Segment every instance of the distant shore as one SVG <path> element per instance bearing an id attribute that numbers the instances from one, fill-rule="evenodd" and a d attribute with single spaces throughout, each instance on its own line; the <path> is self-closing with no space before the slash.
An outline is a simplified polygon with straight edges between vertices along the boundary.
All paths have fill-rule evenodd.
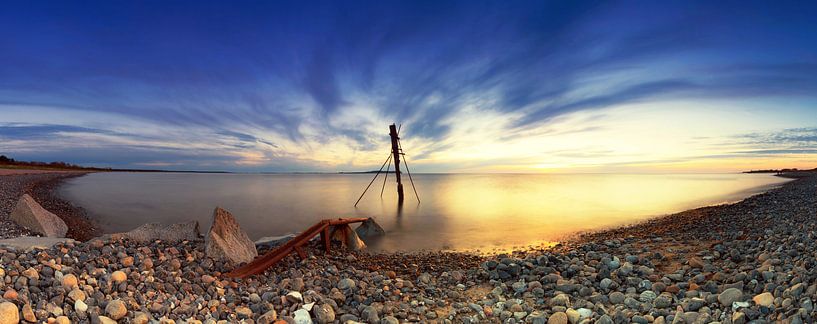
<path id="1" fill-rule="evenodd" d="M 40 257 L 37 251 L 7 251 L 1 253 L 5 282 L 17 283 L 1 298 L 16 305 L 21 313 L 42 321 L 62 315 L 74 322 L 113 316 L 141 323 L 144 319 L 201 322 L 252 320 L 258 323 L 306 318 L 321 323 L 354 321 L 372 323 L 423 322 L 450 323 L 475 322 L 605 323 L 728 323 L 769 322 L 804 323 L 817 316 L 817 273 L 813 272 L 817 239 L 817 172 L 799 172 L 783 175 L 797 179 L 776 188 L 732 204 L 698 208 L 628 226 L 584 234 L 550 248 L 529 247 L 505 254 L 484 256 L 443 252 L 399 253 L 334 252 L 326 257 L 317 245 L 306 249 L 311 257 L 303 261 L 292 255 L 265 274 L 246 280 L 234 280 L 220 275 L 233 267 L 205 257 L 203 240 L 172 244 L 157 242 L 143 245 L 128 241 L 109 241 L 59 245 L 47 251 L 49 256 L 69 255 L 73 258 Z M 0 176 L 1 191 L 24 190 L 32 183 L 43 191 L 53 190 L 58 182 L 75 175 L 48 173 Z M 48 282 L 61 279 L 46 265 L 62 262 L 62 274 L 75 273 L 84 291 L 82 304 L 67 298 L 58 313 L 50 304 L 66 291 Z M 124 283 L 111 284 L 111 271 L 124 271 Z M 35 275 L 38 281 L 20 281 Z M 26 314 L 26 305 L 35 309 Z"/>

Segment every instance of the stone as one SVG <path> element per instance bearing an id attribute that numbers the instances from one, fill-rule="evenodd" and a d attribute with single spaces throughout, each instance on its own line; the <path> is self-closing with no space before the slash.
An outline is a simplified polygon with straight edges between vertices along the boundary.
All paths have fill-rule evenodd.
<path id="1" fill-rule="evenodd" d="M 653 301 L 653 303 L 654 307 L 659 308 L 666 308 L 671 306 L 672 300 L 671 298 L 664 295 L 663 295 L 656 297 Z"/>
<path id="2" fill-rule="evenodd" d="M 655 292 L 648 290 L 646 290 L 639 295 L 639 301 L 644 302 L 650 303 L 657 298 L 657 296 Z"/>
<path id="3" fill-rule="evenodd" d="M 400 323 L 398 319 L 392 316 L 386 316 L 379 322 L 382 324 L 398 324 Z"/>
<path id="4" fill-rule="evenodd" d="M 35 232 L 40 233 L 48 237 L 53 237 L 60 238 L 64 237 L 68 230 L 68 228 L 64 221 L 56 215 L 46 210 L 29 195 L 25 193 L 18 202 L 15 208 L 9 216 L 12 221 Z"/>
<path id="5" fill-rule="evenodd" d="M 621 304 L 623 303 L 625 299 L 625 295 L 623 293 L 616 291 L 617 292 L 613 292 L 609 295 L 609 299 L 611 303 L 616 304 Z"/>
<path id="6" fill-rule="evenodd" d="M 239 319 L 247 319 L 252 317 L 253 313 L 253 312 L 249 307 L 243 306 L 239 306 L 235 308 L 235 312 Z"/>
<path id="7" fill-rule="evenodd" d="M 316 322 L 320 324 L 332 323 L 335 319 L 335 315 L 334 310 L 331 305 L 327 304 L 322 304 L 311 308 L 314 315 Z"/>
<path id="8" fill-rule="evenodd" d="M 547 324 L 568 324 L 568 319 L 567 315 L 563 312 L 557 312 L 553 314 L 548 318 Z"/>
<path id="9" fill-rule="evenodd" d="M 736 288 L 730 288 L 725 290 L 720 294 L 719 294 L 717 299 L 723 306 L 727 307 L 731 307 L 733 302 L 741 301 L 743 295 L 742 291 Z"/>
<path id="10" fill-rule="evenodd" d="M 296 291 L 291 291 L 286 295 L 286 299 L 292 303 L 299 303 L 303 301 L 303 298 L 301 293 Z"/>
<path id="11" fill-rule="evenodd" d="M 135 324 L 148 324 L 150 321 L 150 317 L 144 312 L 136 312 L 133 319 L 132 323 Z M 190 321 L 187 322 L 190 323 Z"/>
<path id="12" fill-rule="evenodd" d="M 62 286 L 67 290 L 71 290 L 78 287 L 78 281 L 75 275 L 71 274 L 68 274 L 63 276 L 62 281 Z"/>
<path id="13" fill-rule="evenodd" d="M 379 315 L 377 311 L 374 307 L 370 306 L 366 306 L 361 313 L 361 320 L 362 320 L 369 323 L 379 323 L 380 321 Z"/>
<path id="14" fill-rule="evenodd" d="M 24 320 L 28 322 L 33 322 L 31 323 L 37 322 L 37 319 L 32 308 L 30 304 L 25 304 L 22 309 L 22 315 Z"/>
<path id="15" fill-rule="evenodd" d="M 43 237 L 22 236 L 20 237 L 5 239 L 0 239 L 0 247 L 22 251 L 28 251 L 36 249 L 42 250 L 49 249 L 58 244 L 78 243 L 74 240 L 69 238 Z"/>
<path id="16" fill-rule="evenodd" d="M 22 272 L 22 275 L 29 279 L 29 280 L 36 279 L 40 279 L 39 274 L 36 270 L 32 268 L 28 268 Z"/>
<path id="17" fill-rule="evenodd" d="M 278 319 L 278 315 L 275 309 L 271 309 L 271 310 L 265 313 L 261 316 L 258 318 L 257 323 L 260 324 L 271 324 L 273 323 Z"/>
<path id="18" fill-rule="evenodd" d="M 15 290 L 11 289 L 9 289 L 3 294 L 3 298 L 9 300 L 16 300 L 18 296 L 18 294 Z"/>
<path id="19" fill-rule="evenodd" d="M 607 315 L 603 315 L 594 323 L 599 324 L 612 324 L 614 323 L 612 319 Z"/>
<path id="20" fill-rule="evenodd" d="M 294 323 L 297 324 L 312 324 L 313 322 L 310 316 L 308 311 L 303 309 L 299 309 L 294 312 Z"/>
<path id="21" fill-rule="evenodd" d="M 365 238 L 385 235 L 385 231 L 380 225 L 376 223 L 374 219 L 370 217 L 365 221 L 361 223 L 361 224 L 355 231 L 359 237 Z"/>
<path id="22" fill-rule="evenodd" d="M 85 293 L 81 290 L 75 288 L 69 292 L 68 296 L 71 300 L 78 301 L 76 300 L 83 301 L 87 298 L 86 297 Z"/>
<path id="23" fill-rule="evenodd" d="M 568 306 L 570 302 L 570 297 L 566 294 L 559 294 L 555 296 L 550 300 L 550 305 L 553 306 Z"/>
<path id="24" fill-rule="evenodd" d="M 103 236 L 103 240 L 109 238 L 114 240 L 127 239 L 141 244 L 150 243 L 159 240 L 170 243 L 175 243 L 183 241 L 193 241 L 201 237 L 198 221 L 191 221 L 184 223 L 178 223 L 169 225 L 157 223 L 147 223 L 128 232 L 111 234 L 107 236 Z"/>
<path id="25" fill-rule="evenodd" d="M 105 316 L 98 316 L 97 318 L 99 323 L 104 324 L 117 324 L 117 321 Z"/>
<path id="26" fill-rule="evenodd" d="M 15 324 L 19 323 L 20 318 L 19 317 L 19 312 L 18 307 L 14 304 L 10 302 L 2 302 L 0 305 L 0 324 Z"/>
<path id="27" fill-rule="evenodd" d="M 344 278 L 339 281 L 337 285 L 337 288 L 341 290 L 346 290 L 355 288 L 356 284 L 354 280 L 348 278 Z"/>
<path id="28" fill-rule="evenodd" d="M 566 309 L 565 313 L 568 319 L 569 323 L 574 324 L 578 323 L 580 321 L 581 317 L 580 313 L 577 310 L 573 309 Z"/>
<path id="29" fill-rule="evenodd" d="M 753 297 L 753 301 L 758 305 L 765 307 L 770 307 L 774 302 L 774 297 L 771 293 L 767 292 L 760 294 Z"/>
<path id="30" fill-rule="evenodd" d="M 612 284 L 613 282 L 612 280 L 608 278 L 605 278 L 601 280 L 600 284 L 600 288 L 604 289 L 605 290 L 609 288 Z"/>
<path id="31" fill-rule="evenodd" d="M 124 272 L 120 271 L 114 271 L 111 275 L 111 280 L 116 283 L 120 283 L 125 281 L 127 280 L 127 276 Z"/>
<path id="32" fill-rule="evenodd" d="M 580 308 L 576 311 L 579 313 L 579 320 L 580 322 L 583 320 L 591 317 L 593 313 L 593 311 L 587 308 Z"/>
<path id="33" fill-rule="evenodd" d="M 109 302 L 105 308 L 105 312 L 110 318 L 114 320 L 118 320 L 124 318 L 127 314 L 127 309 L 125 303 L 118 299 L 116 299 Z"/>
<path id="34" fill-rule="evenodd" d="M 55 322 L 53 323 L 60 324 L 71 324 L 71 322 L 69 318 L 65 316 L 58 316 L 55 320 Z"/>
<path id="35" fill-rule="evenodd" d="M 84 313 L 85 312 L 87 311 L 88 307 L 86 303 L 83 302 L 85 301 L 80 300 L 76 300 L 74 304 L 74 307 L 75 311 Z"/>
<path id="36" fill-rule="evenodd" d="M 217 206 L 213 213 L 213 222 L 206 238 L 206 244 L 205 249 L 207 256 L 217 260 L 226 261 L 237 264 L 251 262 L 258 254 L 255 245 L 241 228 L 233 216 L 227 211 Z"/>
<path id="37" fill-rule="evenodd" d="M 333 226 L 330 237 L 334 240 L 340 241 L 344 245 L 349 249 L 355 251 L 365 249 L 366 245 L 360 238 L 357 233 L 353 230 L 351 228 L 348 224 Z"/>

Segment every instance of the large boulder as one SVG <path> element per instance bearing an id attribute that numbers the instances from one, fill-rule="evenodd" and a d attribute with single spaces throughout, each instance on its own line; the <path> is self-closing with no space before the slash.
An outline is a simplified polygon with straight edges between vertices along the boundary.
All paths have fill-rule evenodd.
<path id="1" fill-rule="evenodd" d="M 31 230 L 42 234 L 48 237 L 64 237 L 68 230 L 67 225 L 56 215 L 46 210 L 31 197 L 25 193 L 18 202 L 10 217 L 12 221 Z"/>
<path id="2" fill-rule="evenodd" d="M 340 241 L 342 245 L 347 247 L 348 249 L 356 251 L 361 250 L 366 248 L 366 244 L 362 241 L 358 235 L 348 224 L 334 226 L 330 237 L 334 240 Z"/>
<path id="3" fill-rule="evenodd" d="M 375 222 L 373 218 L 369 218 L 365 221 L 355 230 L 358 235 L 359 236 L 364 238 L 385 235 L 385 231 L 380 225 Z"/>
<path id="4" fill-rule="evenodd" d="M 217 206 L 213 214 L 213 222 L 206 238 L 206 245 L 205 250 L 207 255 L 213 259 L 231 262 L 236 264 L 248 262 L 252 261 L 258 254 L 254 243 L 249 237 L 241 228 L 233 216 L 227 211 Z"/>
<path id="5" fill-rule="evenodd" d="M 111 238 L 116 240 L 125 239 L 144 244 L 159 240 L 170 243 L 175 243 L 187 240 L 188 241 L 196 240 L 201 236 L 198 221 L 190 221 L 190 222 L 167 225 L 156 223 L 146 223 L 135 229 L 128 232 L 111 234 Z"/>

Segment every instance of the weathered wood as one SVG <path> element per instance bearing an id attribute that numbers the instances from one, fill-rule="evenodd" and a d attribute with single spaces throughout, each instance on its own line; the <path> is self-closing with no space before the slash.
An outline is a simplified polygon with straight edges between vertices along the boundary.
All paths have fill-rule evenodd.
<path id="1" fill-rule="evenodd" d="M 299 246 L 295 246 L 294 249 L 300 258 L 303 260 L 307 258 L 307 256 L 304 250 Z"/>
<path id="2" fill-rule="evenodd" d="M 401 181 L 400 160 L 399 138 L 395 124 L 389 125 L 392 148 L 392 152 L 395 169 L 395 175 L 397 183 L 398 201 L 400 203 L 404 202 L 404 197 L 403 186 Z"/>
<path id="3" fill-rule="evenodd" d="M 366 221 L 367 218 L 341 218 L 337 219 L 328 219 L 322 220 L 312 226 L 308 229 L 286 243 L 268 252 L 262 256 L 243 266 L 235 269 L 225 275 L 234 278 L 245 278 L 252 275 L 261 273 L 279 262 L 288 255 L 293 252 L 297 252 L 302 258 L 306 258 L 306 254 L 300 247 L 306 244 L 317 235 L 321 235 L 325 237 L 324 246 L 328 254 L 329 250 L 329 226 L 335 226 L 346 225 Z"/>

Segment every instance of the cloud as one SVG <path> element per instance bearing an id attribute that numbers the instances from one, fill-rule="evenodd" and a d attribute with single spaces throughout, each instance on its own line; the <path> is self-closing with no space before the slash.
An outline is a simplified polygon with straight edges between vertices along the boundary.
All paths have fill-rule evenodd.
<path id="1" fill-rule="evenodd" d="M 365 157 L 386 147 L 383 128 L 392 122 L 405 124 L 404 138 L 413 139 L 419 164 L 441 165 L 431 159 L 462 148 L 468 130 L 483 124 L 494 137 L 484 139 L 500 146 L 524 136 L 538 138 L 549 132 L 598 132 L 600 128 L 591 120 L 574 120 L 572 127 L 562 126 L 560 119 L 575 113 L 608 111 L 622 106 L 678 100 L 730 101 L 757 98 L 783 98 L 794 101 L 815 99 L 817 91 L 817 48 L 807 31 L 817 28 L 802 4 L 770 7 L 748 3 L 738 10 L 726 4 L 662 3 L 642 4 L 583 2 L 453 2 L 359 3 L 324 2 L 308 5 L 296 2 L 246 3 L 240 6 L 188 3 L 125 5 L 100 2 L 85 10 L 70 6 L 46 6 L 35 3 L 14 3 L 0 14 L 0 90 L 0 114 L 9 107 L 51 107 L 72 120 L 59 122 L 48 116 L 29 116 L 19 109 L 0 117 L 0 135 L 15 142 L 1 147 L 10 151 L 48 150 L 45 140 L 59 138 L 60 145 L 86 149 L 88 140 L 151 151 L 148 159 L 122 153 L 120 162 L 192 163 L 195 156 L 231 167 L 306 168 L 330 169 L 343 165 L 362 167 L 376 160 Z M 784 137 L 767 137 L 768 146 L 795 140 Z M 25 115 L 28 127 L 9 124 Z M 492 116 L 489 123 L 471 117 Z M 56 159 L 65 152 L 53 151 Z"/>

